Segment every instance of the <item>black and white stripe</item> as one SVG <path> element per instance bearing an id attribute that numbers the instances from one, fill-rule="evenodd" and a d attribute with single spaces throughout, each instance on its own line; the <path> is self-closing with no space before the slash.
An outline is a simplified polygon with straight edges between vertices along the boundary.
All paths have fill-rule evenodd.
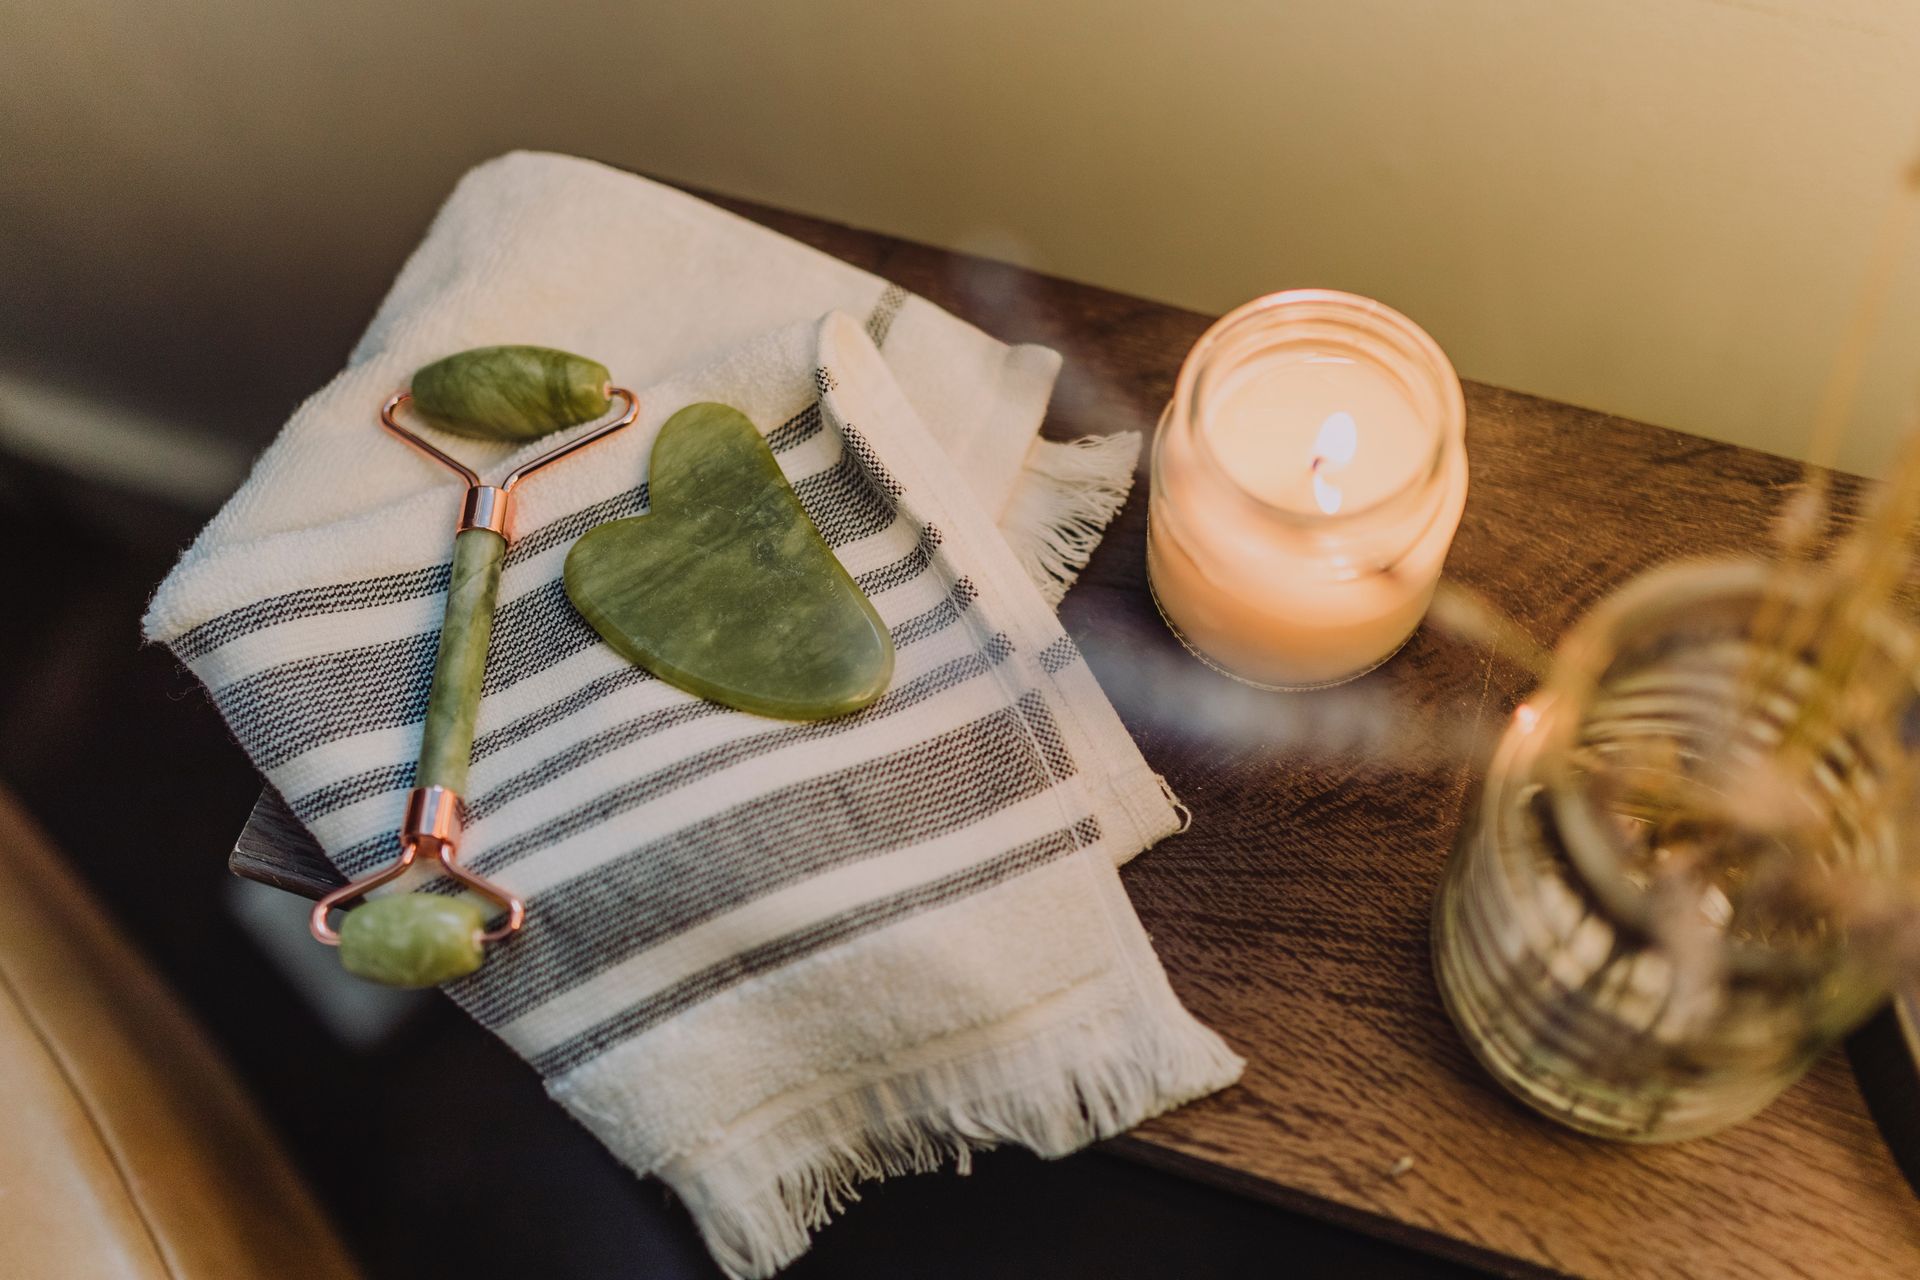
<path id="1" fill-rule="evenodd" d="M 457 994 L 475 1015 L 490 1024 L 506 1021 L 671 935 L 795 881 L 847 862 L 880 855 L 969 825 L 1058 781 L 1031 753 L 1025 719 L 1032 709 L 1016 706 L 998 711 L 887 756 L 753 797 L 715 816 L 642 843 L 529 901 L 529 910 L 571 922 L 568 928 L 524 932 L 513 941 L 510 964 L 490 965 L 458 985 Z M 624 792 L 591 805 L 575 821 L 582 825 L 605 821 L 611 809 L 639 804 L 635 792 Z M 967 776 L 967 788 L 941 788 L 940 778 Z M 494 873 L 499 859 L 488 858 L 482 873 Z M 622 909 L 643 902 L 644 911 Z"/>
<path id="2" fill-rule="evenodd" d="M 270 770 L 317 744 L 377 729 L 418 723 L 424 715 L 438 638 L 438 628 L 390 641 L 277 665 L 213 690 L 213 697 L 258 766 Z M 563 581 L 557 576 L 507 602 L 495 614 L 484 692 L 495 693 L 599 643 L 598 638 L 566 599 Z M 888 492 L 862 470 L 857 459 L 845 453 L 834 464 L 795 483 L 795 492 L 829 544 L 837 547 L 881 533 L 897 517 Z M 508 566 L 574 539 L 599 522 L 645 511 L 645 484 L 582 513 L 554 521 L 520 540 L 508 557 Z M 306 616 L 325 611 L 312 596 L 300 602 Z M 819 417 L 818 404 L 793 422 Z M 336 598 L 364 599 L 365 593 L 343 592 Z M 624 509 L 637 498 L 640 510 Z"/>
<path id="3" fill-rule="evenodd" d="M 910 710 L 932 696 L 988 673 L 1011 653 L 1011 643 L 997 634 L 979 652 L 955 659 L 912 681 L 894 688 L 860 716 L 790 725 L 743 736 L 626 783 L 618 792 L 597 797 L 593 804 L 576 807 L 566 818 L 516 839 L 496 843 L 472 859 L 475 866 L 489 872 L 576 833 L 591 821 L 609 821 L 666 795 L 671 790 L 792 745 L 822 741 Z M 563 751 L 537 762 L 497 786 L 470 796 L 468 809 L 472 825 L 511 802 L 558 781 L 587 762 L 695 719 L 728 714 L 718 703 L 683 700 L 574 739 Z M 334 860 L 350 877 L 367 873 L 392 853 L 392 837 L 384 831 L 334 854 Z M 411 783 L 412 766 L 407 766 L 408 787 Z"/>
<path id="4" fill-rule="evenodd" d="M 864 329 L 876 347 L 884 347 L 890 331 L 902 308 L 912 295 L 898 285 L 889 283 L 867 319 Z"/>
<path id="5" fill-rule="evenodd" d="M 285 593 L 228 611 L 192 628 L 167 643 L 181 660 L 190 664 L 233 641 L 281 623 L 328 614 L 339 614 L 445 594 L 451 564 L 444 563 L 421 569 Z M 573 540 L 600 523 L 642 513 L 647 509 L 647 487 L 645 483 L 517 537 L 505 561 L 509 568 Z M 776 456 L 798 447 L 817 437 L 822 425 L 821 405 L 815 400 L 765 436 Z"/>
<path id="6" fill-rule="evenodd" d="M 557 1076 L 594 1058 L 607 1049 L 732 986 L 885 925 L 890 925 L 1001 883 L 1066 856 L 1099 840 L 1099 822 L 1089 816 L 1070 826 L 1011 848 L 996 856 L 926 884 L 848 910 L 742 952 L 672 984 L 533 1056 L 532 1065 L 545 1076 Z"/>
<path id="7" fill-rule="evenodd" d="M 641 668 L 625 666 L 599 677 L 568 694 L 476 739 L 473 759 L 480 760 L 578 712 L 595 701 L 655 677 Z M 359 772 L 288 800 L 297 816 L 309 823 L 343 807 L 385 792 L 403 793 L 413 785 L 414 765 L 409 762 Z M 911 551 L 890 564 L 857 577 L 862 590 L 873 596 L 910 581 L 926 571 L 940 540 L 937 529 L 925 529 Z M 909 620 L 906 632 L 895 629 L 895 645 L 903 646 L 928 628 L 918 620 Z M 699 702 L 682 707 L 683 714 L 707 714 L 719 709 L 713 704 Z M 954 609 L 965 609 L 966 597 L 953 595 Z M 957 620 L 957 611 L 948 610 L 948 620 Z"/>

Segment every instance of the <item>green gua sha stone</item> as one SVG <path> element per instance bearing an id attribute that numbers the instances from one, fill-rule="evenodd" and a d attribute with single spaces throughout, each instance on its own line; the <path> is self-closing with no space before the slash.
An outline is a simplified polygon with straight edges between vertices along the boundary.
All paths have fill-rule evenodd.
<path id="1" fill-rule="evenodd" d="M 414 407 L 436 425 L 455 434 L 479 439 L 529 441 L 602 416 L 609 408 L 609 371 L 597 362 L 563 351 L 535 346 L 511 345 L 468 349 L 422 367 L 412 376 L 411 391 Z"/>
<path id="2" fill-rule="evenodd" d="M 651 513 L 602 524 L 582 536 L 568 553 L 564 573 L 566 591 L 577 609 L 616 652 L 679 688 L 741 710 L 792 720 L 819 720 L 864 708 L 886 691 L 895 660 L 890 635 L 877 613 L 816 530 L 751 420 L 728 406 L 706 402 L 681 409 L 664 424 L 652 449 L 649 476 Z"/>
<path id="3" fill-rule="evenodd" d="M 421 893 L 405 893 L 376 898 L 347 913 L 339 931 L 341 965 L 357 976 L 389 986 L 408 988 L 430 987 L 476 971 L 485 959 L 481 936 L 485 926 L 483 909 L 466 899 Z"/>

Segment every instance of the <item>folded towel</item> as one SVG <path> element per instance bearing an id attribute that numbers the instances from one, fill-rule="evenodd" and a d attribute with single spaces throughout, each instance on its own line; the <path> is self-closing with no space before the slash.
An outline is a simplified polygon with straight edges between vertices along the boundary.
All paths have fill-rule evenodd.
<path id="1" fill-rule="evenodd" d="M 521 489 L 478 723 L 463 861 L 526 897 L 530 923 L 450 994 L 541 1071 L 551 1092 L 636 1171 L 659 1174 L 685 1200 L 720 1263 L 735 1275 L 767 1275 L 792 1258 L 859 1179 L 930 1167 L 1004 1141 L 1056 1156 L 1232 1081 L 1242 1064 L 1178 1005 L 1120 886 L 1115 865 L 1175 829 L 1176 813 L 986 507 L 966 432 L 1031 433 L 1051 377 L 1050 353 L 1003 347 L 931 307 L 916 309 L 929 369 L 940 344 L 999 375 L 989 393 L 936 398 L 951 413 L 944 429 L 927 420 L 868 324 L 840 312 L 783 328 L 643 388 L 637 424 Z M 491 234 L 471 177 L 409 266 L 348 370 L 305 405 L 157 594 L 146 625 L 196 672 L 244 746 L 342 871 L 355 876 L 387 861 L 416 755 L 459 489 L 375 429 L 372 410 L 422 362 L 465 345 L 530 340 L 596 355 L 630 386 L 643 359 L 628 325 L 700 293 L 640 295 L 649 270 L 609 265 L 618 218 L 505 183 Z M 784 725 L 700 701 L 619 660 L 569 607 L 559 581 L 566 549 L 593 524 L 646 510 L 647 457 L 661 422 L 688 403 L 731 403 L 759 425 L 810 515 L 890 627 L 899 655 L 892 689 L 868 710 L 825 723 Z M 572 163 L 511 157 L 478 176 L 529 166 L 579 175 Z M 633 207 L 708 216 L 649 195 Z M 487 459 L 496 476 L 540 445 Z"/>
<path id="2" fill-rule="evenodd" d="M 428 470 L 383 466 L 365 457 L 364 421 L 335 432 L 318 421 L 334 403 L 354 406 L 404 385 L 421 358 L 484 345 L 530 343 L 574 349 L 609 366 L 617 380 L 636 390 L 778 327 L 839 310 L 862 318 L 931 434 L 1048 600 L 1058 603 L 1127 497 L 1141 443 L 1134 431 L 1067 443 L 1035 439 L 1061 359 L 1044 346 L 1004 344 L 897 286 L 673 188 L 577 158 L 520 151 L 481 165 L 463 177 L 391 289 L 343 373 L 295 416 L 257 466 L 296 477 L 293 483 L 246 485 L 209 526 L 201 542 L 262 541 L 403 501 L 445 480 Z M 273 592 L 271 567 L 259 575 L 240 573 L 229 582 L 229 609 Z"/>

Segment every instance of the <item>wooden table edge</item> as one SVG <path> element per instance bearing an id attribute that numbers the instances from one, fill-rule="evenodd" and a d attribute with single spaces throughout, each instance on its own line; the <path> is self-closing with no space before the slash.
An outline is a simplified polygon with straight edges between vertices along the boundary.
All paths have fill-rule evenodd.
<path id="1" fill-rule="evenodd" d="M 1395 1244 L 1426 1255 L 1466 1264 L 1512 1280 L 1565 1280 L 1566 1273 L 1546 1268 L 1383 1214 L 1377 1214 L 1274 1182 L 1162 1145 L 1129 1132 L 1100 1143 L 1100 1151 L 1253 1201 L 1267 1204 Z"/>

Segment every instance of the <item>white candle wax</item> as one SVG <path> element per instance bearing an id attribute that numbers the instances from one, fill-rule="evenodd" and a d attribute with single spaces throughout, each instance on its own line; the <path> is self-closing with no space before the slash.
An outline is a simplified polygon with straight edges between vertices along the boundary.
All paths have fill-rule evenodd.
<path id="1" fill-rule="evenodd" d="M 1249 305 L 1215 326 L 1218 333 L 1240 318 L 1263 325 L 1261 343 L 1220 350 L 1204 338 L 1190 360 L 1156 446 L 1149 568 L 1159 607 L 1190 648 L 1231 673 L 1264 686 L 1301 687 L 1338 682 L 1370 669 L 1400 648 L 1428 608 L 1465 499 L 1466 476 L 1458 382 L 1430 339 L 1396 313 L 1351 295 L 1304 291 Z M 1290 334 L 1282 301 L 1296 296 L 1318 311 L 1299 335 Z M 1374 341 L 1366 324 L 1398 324 L 1412 337 Z M 1359 312 L 1348 328 L 1323 319 L 1329 306 Z"/>
<path id="2" fill-rule="evenodd" d="M 1432 449 L 1432 432 L 1417 416 L 1407 398 L 1383 370 L 1344 354 L 1308 350 L 1289 352 L 1224 378 L 1199 426 L 1216 459 L 1245 489 L 1273 506 L 1303 515 L 1350 513 L 1370 509 L 1416 480 Z"/>

